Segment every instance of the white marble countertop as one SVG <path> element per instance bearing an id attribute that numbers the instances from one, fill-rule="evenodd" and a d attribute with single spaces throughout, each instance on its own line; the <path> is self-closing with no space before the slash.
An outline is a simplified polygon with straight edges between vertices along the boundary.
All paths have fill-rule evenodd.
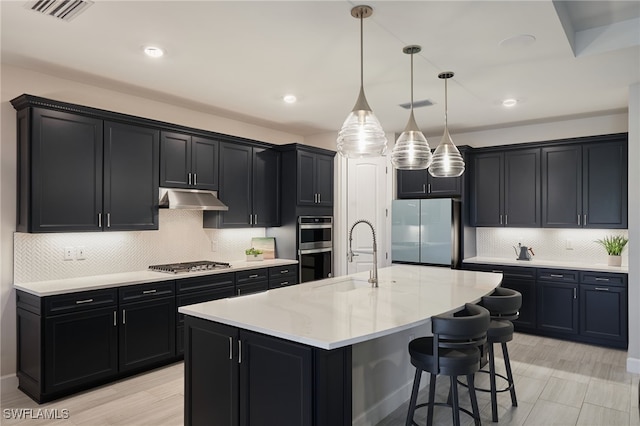
<path id="1" fill-rule="evenodd" d="M 620 267 L 609 266 L 603 263 L 585 263 L 565 261 L 558 261 L 534 259 L 527 261 L 519 261 L 514 258 L 473 257 L 463 259 L 463 263 L 486 264 L 508 266 L 531 267 L 542 268 L 565 269 L 593 271 L 601 272 L 628 273 L 628 266 L 624 265 Z"/>
<path id="2" fill-rule="evenodd" d="M 40 297 L 90 290 L 163 281 L 208 275 L 271 267 L 299 263 L 295 260 L 285 259 L 270 259 L 261 261 L 241 261 L 229 262 L 232 266 L 228 268 L 197 272 L 191 272 L 174 274 L 147 270 L 130 272 L 100 275 L 25 283 L 14 283 L 14 288 L 27 292 Z"/>
<path id="3" fill-rule="evenodd" d="M 500 274 L 455 270 L 446 268 L 409 265 L 394 265 L 379 269 L 379 288 L 374 288 L 366 281 L 369 276 L 367 272 L 303 283 L 236 298 L 223 299 L 180 307 L 179 312 L 189 315 L 325 349 L 333 349 L 369 340 L 415 327 L 427 323 L 431 316 L 456 310 L 468 302 L 474 303 L 498 286 L 502 278 Z"/>

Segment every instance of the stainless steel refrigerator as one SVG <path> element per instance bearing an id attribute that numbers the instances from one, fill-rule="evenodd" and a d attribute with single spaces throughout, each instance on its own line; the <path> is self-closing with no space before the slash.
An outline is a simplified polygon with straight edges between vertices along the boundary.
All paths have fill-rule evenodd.
<path id="1" fill-rule="evenodd" d="M 393 200 L 392 205 L 392 261 L 397 262 L 420 263 L 432 265 L 444 265 L 451 266 L 455 264 L 455 256 L 457 235 L 455 222 L 454 201 L 447 198 L 445 199 L 431 199 Z"/>

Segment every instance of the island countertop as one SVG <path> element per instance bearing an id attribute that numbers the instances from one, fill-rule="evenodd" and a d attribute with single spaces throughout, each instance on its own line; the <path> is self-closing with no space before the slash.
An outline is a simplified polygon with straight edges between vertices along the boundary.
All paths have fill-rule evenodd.
<path id="1" fill-rule="evenodd" d="M 358 343 L 422 325 L 428 322 L 432 316 L 456 310 L 466 303 L 475 303 L 499 285 L 502 279 L 501 274 L 456 270 L 446 268 L 409 265 L 395 265 L 379 269 L 379 288 L 373 288 L 367 281 L 370 273 L 364 272 L 294 285 L 236 298 L 223 299 L 180 307 L 180 313 L 328 350 Z"/>

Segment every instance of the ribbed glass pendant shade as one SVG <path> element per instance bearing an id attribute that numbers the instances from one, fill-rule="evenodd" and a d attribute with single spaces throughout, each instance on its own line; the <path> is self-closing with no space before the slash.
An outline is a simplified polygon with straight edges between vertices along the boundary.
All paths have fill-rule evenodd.
<path id="1" fill-rule="evenodd" d="M 378 120 L 369 107 L 365 97 L 363 88 L 361 87 L 359 96 L 355 106 L 344 122 L 337 139 L 337 151 L 346 158 L 357 158 L 386 155 L 387 141 L 386 136 Z"/>
<path id="2" fill-rule="evenodd" d="M 448 130 L 447 115 L 448 111 L 447 104 L 447 80 L 455 75 L 449 71 L 438 74 L 438 77 L 445 80 L 445 126 L 443 136 L 433 155 L 433 161 L 429 168 L 429 173 L 434 177 L 457 177 L 463 175 L 465 168 L 465 163 L 459 151 L 452 140 Z"/>
<path id="3" fill-rule="evenodd" d="M 446 126 L 445 129 L 444 134 L 438 146 L 433 154 L 433 160 L 429 168 L 429 173 L 434 177 L 455 177 L 460 176 L 464 173 L 465 167 L 464 161 L 459 151 L 453 142 L 449 134 L 448 128 Z"/>
<path id="4" fill-rule="evenodd" d="M 369 6 L 362 6 L 353 7 L 350 14 L 356 18 L 360 19 L 360 90 L 358 98 L 354 107 L 344 122 L 337 139 L 337 151 L 343 156 L 349 158 L 359 158 L 385 155 L 387 147 L 387 139 L 381 125 L 369 106 L 364 93 L 363 84 L 363 19 L 372 15 L 373 9 Z"/>
<path id="5" fill-rule="evenodd" d="M 428 168 L 432 161 L 432 154 L 427 140 L 416 124 L 413 109 L 413 54 L 420 52 L 422 47 L 413 45 L 404 48 L 403 52 L 407 54 L 411 54 L 411 110 L 409 119 L 404 130 L 398 138 L 393 148 L 391 156 L 392 165 L 397 169 L 406 170 L 416 170 Z"/>

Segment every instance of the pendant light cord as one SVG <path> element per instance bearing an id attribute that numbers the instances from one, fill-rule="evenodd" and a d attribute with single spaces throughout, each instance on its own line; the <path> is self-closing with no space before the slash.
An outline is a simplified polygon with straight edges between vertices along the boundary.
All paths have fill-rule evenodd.
<path id="1" fill-rule="evenodd" d="M 360 62 L 361 68 L 360 72 L 361 82 L 361 90 L 363 87 L 363 19 L 364 11 L 361 9 L 359 13 L 360 15 Z"/>
<path id="2" fill-rule="evenodd" d="M 447 82 L 448 78 L 445 78 L 445 120 L 445 128 L 449 127 L 448 126 L 447 118 L 448 112 L 448 101 L 447 86 Z"/>
<path id="3" fill-rule="evenodd" d="M 414 93 L 413 95 L 414 89 L 414 69 L 413 71 L 414 65 L 413 60 L 414 54 L 412 50 L 410 57 L 411 55 L 411 76 L 410 80 L 411 80 L 410 86 L 411 92 L 411 112 L 413 115 L 414 99 Z"/>

